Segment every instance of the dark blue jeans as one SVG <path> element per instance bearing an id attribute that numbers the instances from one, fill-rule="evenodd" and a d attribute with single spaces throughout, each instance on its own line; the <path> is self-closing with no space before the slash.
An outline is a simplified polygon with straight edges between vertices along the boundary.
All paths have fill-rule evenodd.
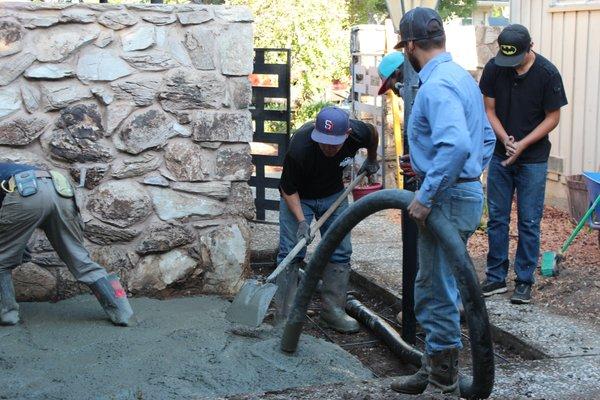
<path id="1" fill-rule="evenodd" d="M 511 209 L 513 197 L 516 190 L 517 202 L 518 230 L 518 245 L 514 265 L 516 276 L 516 282 L 530 284 L 534 283 L 534 272 L 538 263 L 540 247 L 540 224 L 542 219 L 547 171 L 547 163 L 530 163 L 526 164 L 516 163 L 507 167 L 501 165 L 501 158 L 493 156 L 489 168 L 487 186 L 489 218 L 488 227 L 488 234 L 489 250 L 487 258 L 487 280 L 493 282 L 504 282 L 507 276 L 509 265 L 508 253 L 509 247 L 509 229 Z"/>
<path id="2" fill-rule="evenodd" d="M 279 219 L 280 225 L 279 250 L 277 258 L 278 265 L 289 253 L 297 243 L 296 233 L 298 228 L 298 223 L 294 215 L 290 210 L 282 197 L 280 201 Z M 337 193 L 321 199 L 301 199 L 301 205 L 304 216 L 309 225 L 314 218 L 319 219 L 337 199 L 343 193 L 341 191 Z M 352 252 L 351 237 L 349 232 L 331 256 L 330 262 L 340 264 L 346 264 L 350 262 Z M 320 229 L 321 236 L 323 236 L 338 216 L 342 214 L 348 207 L 347 197 L 323 224 Z M 303 260 L 306 253 L 306 247 L 304 247 L 293 260 Z"/>
<path id="3" fill-rule="evenodd" d="M 426 333 L 426 352 L 430 354 L 450 348 L 461 348 L 460 323 L 458 304 L 460 300 L 456 280 L 452 272 L 450 264 L 436 237 L 427 228 L 420 228 L 418 241 L 419 267 L 415 283 L 415 314 L 418 321 Z M 459 232 L 465 244 L 480 223 L 483 205 L 483 191 L 481 183 L 479 181 L 456 184 L 437 195 L 433 207 L 440 209 L 445 216 Z"/>

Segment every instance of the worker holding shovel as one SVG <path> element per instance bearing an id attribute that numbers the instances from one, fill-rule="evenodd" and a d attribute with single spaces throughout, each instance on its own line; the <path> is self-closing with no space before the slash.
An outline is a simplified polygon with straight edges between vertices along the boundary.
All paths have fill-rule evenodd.
<path id="1" fill-rule="evenodd" d="M 278 264 L 287 256 L 298 241 L 305 238 L 308 245 L 312 239 L 310 224 L 313 218 L 320 219 L 333 204 L 344 190 L 342 175 L 344 167 L 352 164 L 352 158 L 360 148 L 367 148 L 368 156 L 358 173 L 375 174 L 379 168 L 377 160 L 378 134 L 372 125 L 353 119 L 342 109 L 335 107 L 325 107 L 319 113 L 315 121 L 306 123 L 294 133 L 284 161 L 280 187 L 281 198 L 280 205 L 280 230 Z M 342 333 L 353 333 L 359 330 L 358 322 L 345 313 L 346 294 L 350 273 L 351 242 L 349 234 L 340 244 L 333 254 L 322 278 L 322 306 L 319 323 Z M 320 228 L 322 236 L 331 224 L 348 206 L 348 202 L 345 198 Z M 306 253 L 306 247 L 295 257 L 290 269 L 297 271 Z"/>

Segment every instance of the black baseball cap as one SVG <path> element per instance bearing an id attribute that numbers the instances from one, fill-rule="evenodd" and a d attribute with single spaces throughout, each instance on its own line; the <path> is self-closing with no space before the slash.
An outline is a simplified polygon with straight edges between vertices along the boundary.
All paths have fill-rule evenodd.
<path id="1" fill-rule="evenodd" d="M 522 62 L 531 45 L 531 37 L 526 27 L 519 24 L 512 24 L 503 29 L 498 38 L 499 50 L 494 60 L 495 64 L 501 67 L 516 67 Z"/>
<path id="2" fill-rule="evenodd" d="M 417 7 L 404 14 L 399 24 L 399 28 L 401 39 L 399 43 L 394 48 L 396 49 L 403 48 L 408 41 L 413 41 L 438 37 L 444 35 L 444 30 L 442 20 L 439 14 L 433 9 L 421 7 Z"/>

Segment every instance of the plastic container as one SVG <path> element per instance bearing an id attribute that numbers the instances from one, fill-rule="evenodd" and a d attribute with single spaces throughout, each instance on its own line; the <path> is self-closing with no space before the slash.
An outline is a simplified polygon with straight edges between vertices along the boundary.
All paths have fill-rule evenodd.
<path id="1" fill-rule="evenodd" d="M 591 205 L 596 199 L 600 194 L 600 172 L 584 172 L 583 175 L 587 186 L 588 194 L 588 204 Z M 595 229 L 600 230 L 600 205 L 596 207 L 594 213 L 590 217 L 589 224 L 591 228 Z"/>
<path id="2" fill-rule="evenodd" d="M 587 210 L 590 205 L 588 197 L 588 189 L 583 175 L 571 175 L 566 178 L 566 180 L 568 191 L 568 203 L 571 220 L 575 225 L 579 222 Z"/>
<path id="3" fill-rule="evenodd" d="M 377 191 L 382 189 L 383 186 L 382 183 L 374 183 L 376 184 L 359 187 L 355 187 L 352 191 L 353 200 L 356 202 L 357 201 L 361 198 L 369 194 Z"/>

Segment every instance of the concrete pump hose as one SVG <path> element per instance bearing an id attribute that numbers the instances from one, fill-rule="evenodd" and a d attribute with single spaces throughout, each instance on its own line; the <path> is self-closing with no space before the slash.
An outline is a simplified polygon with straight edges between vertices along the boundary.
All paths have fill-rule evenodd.
<path id="1" fill-rule="evenodd" d="M 472 378 L 461 376 L 460 385 L 461 397 L 472 399 L 488 398 L 493 388 L 494 376 L 494 362 L 493 347 L 489 322 L 485 304 L 472 261 L 458 232 L 440 210 L 434 208 L 425 222 L 428 228 L 436 237 L 446 253 L 456 279 L 465 311 L 465 316 L 471 341 L 472 365 Z M 281 350 L 292 353 L 296 351 L 308 307 L 325 267 L 334 251 L 342 240 L 357 224 L 370 215 L 385 209 L 406 209 L 413 199 L 415 193 L 403 190 L 388 189 L 371 194 L 354 203 L 343 212 L 332 224 L 316 249 L 305 271 L 306 275 L 298 289 L 291 312 L 286 323 L 281 342 Z"/>

